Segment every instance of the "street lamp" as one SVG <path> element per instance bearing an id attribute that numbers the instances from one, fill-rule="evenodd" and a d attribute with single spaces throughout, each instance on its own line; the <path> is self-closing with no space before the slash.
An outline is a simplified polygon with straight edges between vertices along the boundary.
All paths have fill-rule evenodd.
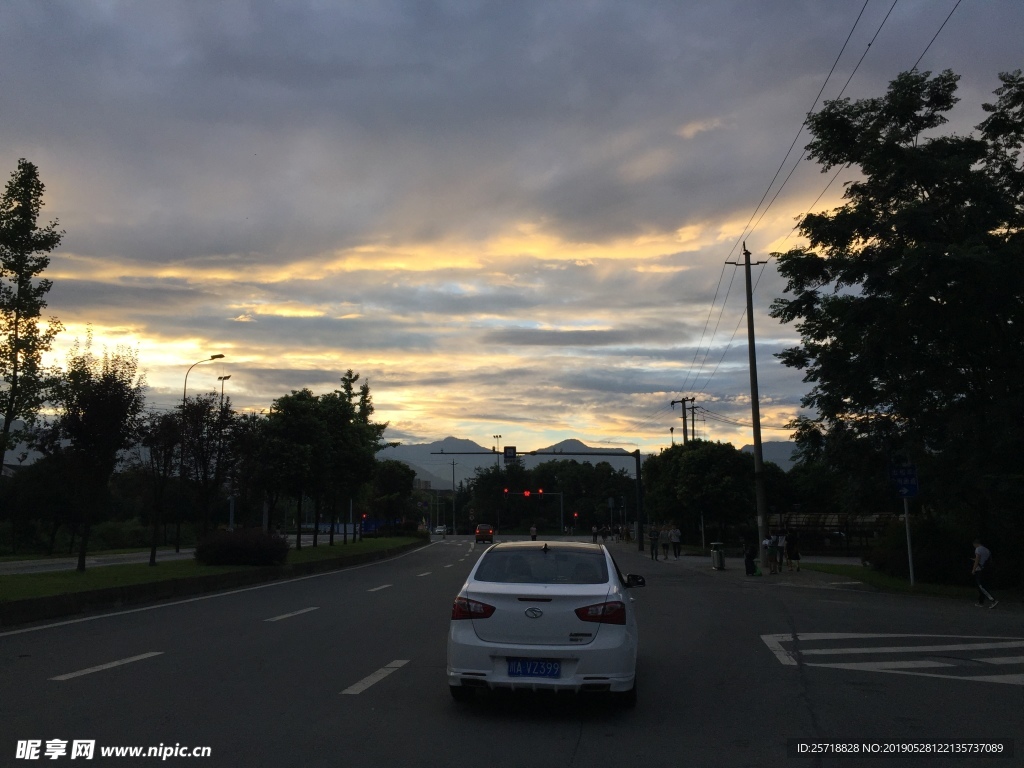
<path id="1" fill-rule="evenodd" d="M 217 380 L 221 383 L 221 403 L 223 406 L 224 394 L 224 382 L 232 377 L 230 374 L 225 376 L 219 376 Z"/>
<path id="2" fill-rule="evenodd" d="M 217 353 L 192 364 L 187 370 L 184 381 L 181 420 L 181 444 L 179 454 L 179 484 L 180 502 L 178 506 L 178 511 L 176 525 L 176 536 L 175 551 L 180 553 L 181 523 L 181 514 L 184 501 L 184 463 L 185 441 L 185 412 L 187 396 L 187 383 L 188 375 L 195 366 L 205 362 L 225 358 L 224 354 Z"/>
<path id="3" fill-rule="evenodd" d="M 501 454 L 500 453 L 500 440 L 503 436 L 499 434 L 498 435 L 492 435 L 496 442 L 496 448 L 495 450 L 496 454 Z M 496 466 L 500 466 L 500 461 L 497 455 L 496 455 Z"/>

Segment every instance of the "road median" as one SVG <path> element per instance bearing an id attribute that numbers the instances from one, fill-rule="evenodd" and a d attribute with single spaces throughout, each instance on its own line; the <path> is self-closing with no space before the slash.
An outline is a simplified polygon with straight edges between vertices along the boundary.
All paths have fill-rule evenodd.
<path id="1" fill-rule="evenodd" d="M 134 569 L 151 577 L 137 583 L 121 583 L 114 586 L 70 590 L 57 594 L 44 594 L 4 599 L 3 594 L 6 590 L 0 590 L 0 629 L 28 623 L 187 597 L 342 569 L 391 557 L 427 545 L 429 541 L 405 539 L 394 544 L 356 552 L 341 546 L 338 556 L 285 564 L 280 566 L 242 566 L 227 568 L 216 568 L 217 572 L 191 575 L 168 573 L 166 578 L 150 578 L 161 573 L 138 565 L 107 566 L 102 570 Z M 22 587 L 32 580 L 62 578 L 49 574 L 4 577 L 3 581 L 19 580 Z M 196 565 L 192 570 L 206 570 L 190 561 L 185 561 L 186 566 Z"/>

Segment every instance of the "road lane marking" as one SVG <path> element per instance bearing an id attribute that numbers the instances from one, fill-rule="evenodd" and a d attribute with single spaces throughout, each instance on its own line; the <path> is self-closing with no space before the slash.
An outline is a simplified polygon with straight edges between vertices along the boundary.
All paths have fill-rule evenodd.
<path id="1" fill-rule="evenodd" d="M 385 559 L 364 564 L 351 566 L 335 570 L 286 579 L 230 590 L 152 605 L 72 619 L 19 629 L 0 632 L 0 638 L 87 622 L 96 621 L 121 616 L 225 597 L 252 591 L 283 586 L 304 580 L 334 576 L 361 569 L 378 567 L 420 552 L 433 544 L 429 544 L 424 547 L 413 549 Z"/>
<path id="2" fill-rule="evenodd" d="M 816 649 L 800 650 L 801 656 L 818 655 L 892 653 L 917 653 L 966 650 L 970 651 L 1009 648 L 1024 648 L 1024 641 L 1012 641 L 1010 642 L 982 643 L 912 646 L 860 647 Z"/>
<path id="3" fill-rule="evenodd" d="M 63 681 L 109 669 L 124 665 L 156 656 L 162 655 L 165 652 L 149 652 L 147 653 L 97 666 L 50 678 L 50 680 L 57 681 Z"/>
<path id="4" fill-rule="evenodd" d="M 1005 674 L 991 675 L 971 674 L 971 664 L 982 664 L 1024 667 L 1024 656 L 991 656 L 975 655 L 980 651 L 1024 648 L 1024 638 L 947 635 L 828 633 L 784 633 L 760 636 L 767 647 L 783 665 L 919 676 L 953 680 L 985 682 L 1024 686 L 1024 672 L 1007 669 Z M 895 638 L 906 640 L 946 640 L 947 642 L 934 644 L 825 647 L 810 647 L 814 642 L 844 640 L 891 640 Z M 933 653 L 953 654 L 960 653 L 964 656 L 946 656 L 941 660 L 929 658 L 893 661 L 847 661 L 838 657 L 872 654 L 919 654 L 926 656 Z M 928 672 L 924 669 L 944 669 L 950 673 Z M 953 644 L 950 640 L 962 641 Z"/>
<path id="5" fill-rule="evenodd" d="M 342 691 L 341 695 L 355 695 L 359 694 L 400 668 L 407 664 L 409 660 L 394 660 L 380 669 L 369 675 L 358 682 Z"/>
<path id="6" fill-rule="evenodd" d="M 423 572 L 425 573 L 417 574 L 417 577 L 421 577 L 431 575 L 432 572 Z"/>
<path id="7" fill-rule="evenodd" d="M 270 622 L 274 622 L 296 616 L 313 611 L 318 610 L 319 607 L 310 607 L 290 613 L 266 619 L 263 621 Z"/>
<path id="8" fill-rule="evenodd" d="M 376 592 L 385 589 L 389 588 L 394 585 L 389 584 L 385 584 L 377 587 L 366 590 L 369 592 Z"/>
<path id="9" fill-rule="evenodd" d="M 448 564 L 443 567 L 448 568 L 453 567 L 454 564 Z"/>

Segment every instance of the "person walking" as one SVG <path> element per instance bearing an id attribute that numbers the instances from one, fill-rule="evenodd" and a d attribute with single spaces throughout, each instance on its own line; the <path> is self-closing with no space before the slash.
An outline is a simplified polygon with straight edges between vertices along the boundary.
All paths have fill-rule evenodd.
<path id="1" fill-rule="evenodd" d="M 531 526 L 530 530 L 531 540 L 536 542 L 537 538 L 537 529 L 535 524 Z"/>
<path id="2" fill-rule="evenodd" d="M 675 524 L 674 522 L 669 533 L 669 539 L 672 546 L 674 559 L 679 559 L 681 551 L 681 532 Z"/>
<path id="3" fill-rule="evenodd" d="M 649 528 L 648 534 L 650 546 L 651 556 L 653 560 L 658 561 L 658 556 L 657 554 L 659 533 L 657 527 L 652 524 Z"/>
<path id="4" fill-rule="evenodd" d="M 989 608 L 994 609 L 999 603 L 986 588 L 987 578 L 990 572 L 991 564 L 991 551 L 981 543 L 980 539 L 975 539 L 973 543 L 975 548 L 975 555 L 972 566 L 972 571 L 979 593 L 977 605 L 983 608 L 986 598 L 990 603 Z"/>
<path id="5" fill-rule="evenodd" d="M 664 559 L 667 561 L 670 542 L 670 534 L 668 525 L 664 525 L 659 533 L 659 542 L 662 548 Z"/>
<path id="6" fill-rule="evenodd" d="M 790 565 L 790 570 L 792 570 L 795 563 L 795 571 L 800 572 L 800 557 L 798 536 L 794 533 L 790 533 L 787 537 L 787 560 Z"/>
<path id="7" fill-rule="evenodd" d="M 593 525 L 592 528 L 592 543 L 597 543 L 598 529 L 597 525 Z"/>

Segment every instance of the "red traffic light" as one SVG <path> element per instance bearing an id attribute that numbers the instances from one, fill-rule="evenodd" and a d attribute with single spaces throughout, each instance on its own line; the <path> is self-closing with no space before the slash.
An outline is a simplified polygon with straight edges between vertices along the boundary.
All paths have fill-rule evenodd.
<path id="1" fill-rule="evenodd" d="M 543 489 L 541 488 L 542 489 L 538 489 L 538 493 L 542 495 L 543 493 Z"/>
<path id="2" fill-rule="evenodd" d="M 529 497 L 531 493 L 529 490 L 525 490 L 523 493 L 523 494 L 525 497 Z"/>
<path id="3" fill-rule="evenodd" d="M 578 512 L 574 512 L 573 514 L 574 518 L 578 518 Z"/>

